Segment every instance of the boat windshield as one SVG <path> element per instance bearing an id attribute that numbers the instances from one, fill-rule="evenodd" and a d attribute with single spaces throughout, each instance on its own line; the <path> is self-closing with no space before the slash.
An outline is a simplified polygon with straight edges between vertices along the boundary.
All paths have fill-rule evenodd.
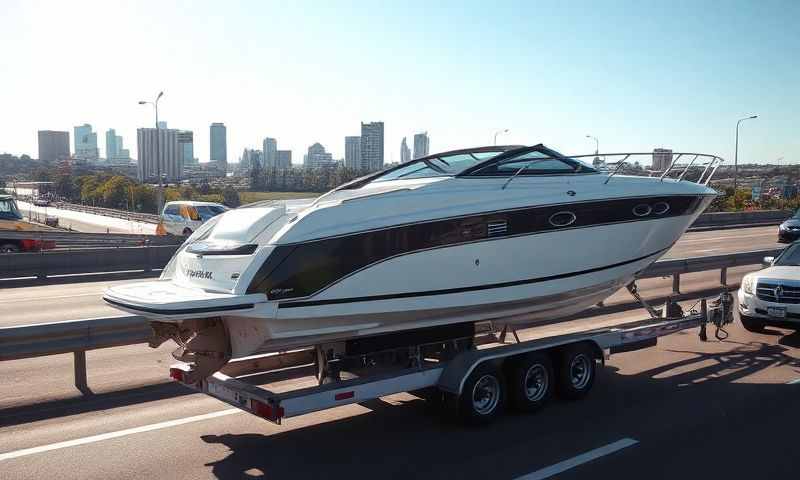
<path id="1" fill-rule="evenodd" d="M 427 157 L 409 162 L 389 171 L 371 181 L 378 182 L 402 179 L 447 176 L 454 176 L 473 166 L 490 159 L 504 152 L 504 150 L 498 148 L 497 150 L 445 154 Z"/>
<path id="2" fill-rule="evenodd" d="M 16 205 L 13 199 L 9 198 L 0 198 L 0 219 L 11 220 L 21 220 L 22 216 L 18 210 Z"/>

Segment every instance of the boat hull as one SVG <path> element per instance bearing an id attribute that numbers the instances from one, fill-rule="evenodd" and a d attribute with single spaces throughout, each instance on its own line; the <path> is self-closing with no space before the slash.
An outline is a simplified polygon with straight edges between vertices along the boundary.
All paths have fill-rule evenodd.
<path id="1" fill-rule="evenodd" d="M 241 333 L 246 329 L 253 333 L 253 325 L 258 323 L 261 339 L 259 351 L 275 350 L 363 336 L 456 323 L 495 320 L 524 323 L 549 322 L 578 313 L 603 300 L 624 286 L 667 251 L 695 218 L 695 214 L 648 221 L 631 222 L 532 235 L 500 238 L 422 251 L 396 257 L 365 268 L 337 282 L 311 298 L 298 301 L 277 302 L 276 308 L 270 313 L 262 312 L 251 318 L 232 315 L 224 317 L 231 335 L 234 356 L 251 355 L 254 338 L 238 343 L 235 338 L 251 337 Z"/>

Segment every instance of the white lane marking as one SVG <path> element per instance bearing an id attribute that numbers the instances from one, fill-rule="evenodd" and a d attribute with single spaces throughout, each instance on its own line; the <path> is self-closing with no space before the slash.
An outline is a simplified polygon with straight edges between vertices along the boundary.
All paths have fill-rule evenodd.
<path id="1" fill-rule="evenodd" d="M 41 297 L 37 297 L 33 298 L 29 297 L 15 299 L 5 300 L 0 301 L 0 304 L 29 302 L 32 301 L 40 302 L 44 300 L 57 299 L 71 298 L 75 297 L 94 296 L 98 297 L 102 296 L 102 292 L 96 292 L 92 293 L 75 294 L 57 296 Z"/>
<path id="2" fill-rule="evenodd" d="M 225 416 L 242 412 L 242 410 L 233 408 L 220 411 L 189 417 L 157 423 L 138 427 L 81 438 L 35 447 L 0 454 L 0 461 L 66 448 L 98 442 L 130 435 L 140 433 L 172 427 L 199 421 Z"/>
<path id="3" fill-rule="evenodd" d="M 786 383 L 789 384 L 800 384 L 800 378 L 798 378 L 793 380 L 792 380 Z"/>
<path id="4" fill-rule="evenodd" d="M 720 250 L 720 248 L 715 248 L 713 249 L 708 249 L 698 250 L 694 250 L 694 253 L 704 253 L 716 251 Z"/>
<path id="5" fill-rule="evenodd" d="M 544 468 L 520 477 L 514 480 L 538 480 L 545 479 L 564 472 L 575 467 L 591 461 L 603 456 L 610 454 L 631 446 L 637 444 L 637 440 L 629 438 L 625 438 L 569 459 Z"/>

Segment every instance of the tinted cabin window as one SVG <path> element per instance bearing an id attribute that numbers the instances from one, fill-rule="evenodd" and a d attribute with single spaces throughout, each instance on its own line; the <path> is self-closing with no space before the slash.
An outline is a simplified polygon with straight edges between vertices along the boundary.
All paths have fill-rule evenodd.
<path id="1" fill-rule="evenodd" d="M 165 208 L 164 213 L 166 215 L 180 215 L 179 207 L 176 205 L 170 205 Z"/>

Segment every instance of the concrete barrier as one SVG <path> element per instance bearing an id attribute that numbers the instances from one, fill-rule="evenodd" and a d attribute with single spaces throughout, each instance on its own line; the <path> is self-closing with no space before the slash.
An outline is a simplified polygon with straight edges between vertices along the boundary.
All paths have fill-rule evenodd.
<path id="1" fill-rule="evenodd" d="M 701 214 L 693 224 L 691 228 L 714 227 L 740 225 L 778 225 L 788 218 L 794 213 L 790 210 L 764 210 L 762 211 L 732 212 L 723 212 L 707 213 Z"/>

